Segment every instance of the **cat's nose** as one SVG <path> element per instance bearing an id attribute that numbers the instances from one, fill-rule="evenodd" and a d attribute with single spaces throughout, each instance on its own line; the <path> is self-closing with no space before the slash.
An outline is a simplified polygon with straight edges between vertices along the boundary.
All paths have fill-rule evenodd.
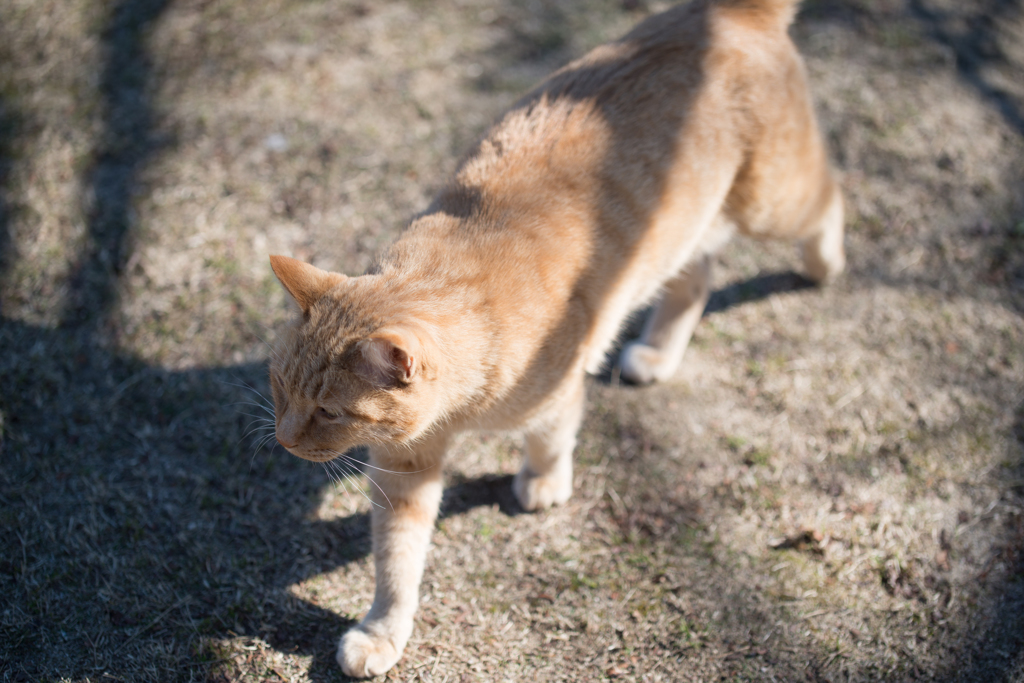
<path id="1" fill-rule="evenodd" d="M 279 443 L 286 448 L 289 449 L 296 447 L 298 443 L 288 443 L 288 439 L 282 439 L 282 437 L 278 432 L 276 435 L 276 438 Z"/>

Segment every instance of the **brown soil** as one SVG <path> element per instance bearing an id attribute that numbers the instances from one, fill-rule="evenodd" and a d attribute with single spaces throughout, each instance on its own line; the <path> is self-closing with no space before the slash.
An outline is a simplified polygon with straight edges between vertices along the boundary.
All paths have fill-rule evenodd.
<path id="1" fill-rule="evenodd" d="M 281 252 L 354 275 L 422 208 L 468 146 L 514 98 L 552 69 L 664 6 L 658 2 L 453 0 L 380 2 L 271 0 L 6 0 L 0 7 L 0 641 L 0 679 L 6 680 L 345 680 L 333 659 L 336 639 L 367 609 L 373 591 L 365 499 L 332 486 L 326 471 L 259 444 L 265 433 L 253 389 L 265 393 L 267 342 L 290 313 L 266 257 Z M 805 287 L 791 246 L 736 242 L 716 262 L 717 289 L 681 373 L 668 384 L 640 389 L 619 385 L 614 370 L 593 380 L 578 456 L 576 495 L 568 506 L 537 515 L 520 514 L 508 488 L 520 448 L 511 436 L 466 437 L 455 449 L 413 641 L 389 681 L 1024 680 L 1024 4 L 1019 0 L 807 0 L 792 33 L 806 56 L 821 118 L 847 194 L 849 272 L 828 291 Z"/>

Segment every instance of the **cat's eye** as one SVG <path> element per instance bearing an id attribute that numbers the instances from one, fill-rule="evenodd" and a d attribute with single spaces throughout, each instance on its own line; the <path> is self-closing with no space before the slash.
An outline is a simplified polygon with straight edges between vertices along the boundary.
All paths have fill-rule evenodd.
<path id="1" fill-rule="evenodd" d="M 316 414 L 318 418 L 328 421 L 336 420 L 339 416 L 338 414 L 331 412 L 327 410 L 323 407 L 317 407 Z"/>

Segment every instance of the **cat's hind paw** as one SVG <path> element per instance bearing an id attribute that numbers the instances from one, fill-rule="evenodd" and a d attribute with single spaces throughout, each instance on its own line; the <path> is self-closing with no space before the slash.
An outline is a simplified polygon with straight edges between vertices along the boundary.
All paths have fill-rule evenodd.
<path id="1" fill-rule="evenodd" d="M 567 472 L 557 469 L 546 475 L 538 475 L 531 472 L 525 467 L 518 472 L 513 481 L 513 490 L 521 506 L 527 511 L 535 511 L 566 503 L 572 494 L 572 476 L 571 469 Z"/>
<path id="2" fill-rule="evenodd" d="M 644 385 L 657 381 L 664 381 L 670 378 L 676 369 L 676 365 L 666 361 L 665 354 L 657 349 L 635 340 L 625 346 L 620 357 L 620 374 L 621 378 L 633 384 Z"/>
<path id="3" fill-rule="evenodd" d="M 370 634 L 357 625 L 347 632 L 339 643 L 336 659 L 346 675 L 357 678 L 367 678 L 383 674 L 393 667 L 401 656 L 402 650 L 396 647 L 389 638 Z"/>
<path id="4" fill-rule="evenodd" d="M 803 258 L 807 275 L 812 280 L 822 286 L 830 284 L 843 272 L 846 262 L 844 244 L 843 202 L 841 194 L 836 190 L 831 201 L 822 218 L 818 233 L 803 243 Z"/>

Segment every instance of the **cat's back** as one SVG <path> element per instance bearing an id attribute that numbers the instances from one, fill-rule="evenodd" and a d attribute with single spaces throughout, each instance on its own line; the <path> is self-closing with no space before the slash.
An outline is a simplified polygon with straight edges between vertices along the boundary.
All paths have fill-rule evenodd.
<path id="1" fill-rule="evenodd" d="M 558 71 L 513 106 L 466 157 L 453 180 L 389 253 L 387 270 L 411 274 L 459 310 L 461 320 L 484 316 L 488 322 L 476 332 L 523 355 L 507 373 L 516 377 L 532 362 L 534 368 L 563 365 L 575 349 L 587 348 L 588 366 L 596 362 L 623 316 L 683 264 L 700 233 L 717 212 L 744 157 L 749 138 L 751 90 L 769 91 L 771 74 L 794 55 L 781 11 L 793 4 L 783 0 L 706 2 L 699 0 L 648 19 L 618 41 L 600 47 Z"/>
<path id="2" fill-rule="evenodd" d="M 758 124 L 751 103 L 766 104 L 777 90 L 777 83 L 799 62 L 785 29 L 794 3 L 789 0 L 697 0 L 647 19 L 620 40 L 601 46 L 558 71 L 516 103 L 469 154 L 457 173 L 455 186 L 484 196 L 493 206 L 514 207 L 519 212 L 544 212 L 564 206 L 569 198 L 581 212 L 634 210 L 634 215 L 615 216 L 619 222 L 649 216 L 673 185 L 672 168 L 688 167 L 707 175 L 730 174 Z M 684 179 L 697 191 L 702 177 Z M 449 199 L 442 193 L 438 207 Z"/>

